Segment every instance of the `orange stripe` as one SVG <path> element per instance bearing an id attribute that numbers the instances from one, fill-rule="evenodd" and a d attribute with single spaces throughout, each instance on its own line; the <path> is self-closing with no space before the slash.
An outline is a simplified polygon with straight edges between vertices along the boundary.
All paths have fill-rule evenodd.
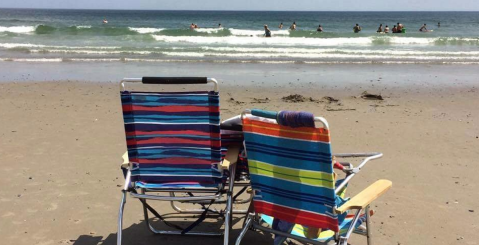
<path id="1" fill-rule="evenodd" d="M 282 137 L 298 139 L 318 141 L 325 142 L 330 142 L 330 135 L 328 130 L 323 128 L 311 128 L 307 127 L 293 128 L 272 123 L 258 121 L 245 118 L 243 121 L 243 131 L 263 134 Z"/>

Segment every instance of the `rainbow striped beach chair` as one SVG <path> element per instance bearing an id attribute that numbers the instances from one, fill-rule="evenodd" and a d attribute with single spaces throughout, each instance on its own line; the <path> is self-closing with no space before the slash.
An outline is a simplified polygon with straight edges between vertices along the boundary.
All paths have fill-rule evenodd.
<path id="1" fill-rule="evenodd" d="M 147 226 L 154 234 L 175 235 L 224 235 L 224 244 L 228 244 L 231 224 L 233 180 L 226 185 L 223 172 L 227 170 L 234 176 L 235 172 L 235 164 L 240 150 L 230 150 L 222 161 L 221 146 L 219 100 L 218 85 L 215 79 L 205 78 L 175 78 L 146 77 L 135 79 L 124 79 L 121 83 L 121 98 L 128 153 L 124 157 L 127 163 L 123 166 L 126 171 L 126 178 L 119 211 L 117 245 L 122 243 L 122 227 L 123 213 L 127 193 L 141 201 Z M 199 218 L 186 228 L 173 223 L 166 221 L 164 216 L 150 206 L 146 200 L 154 200 L 172 202 L 193 203 L 202 206 Z M 201 84 L 214 83 L 214 91 L 178 92 L 143 92 L 129 91 L 125 89 L 125 83 L 136 82 L 144 84 Z M 209 215 L 219 215 L 224 216 L 224 232 L 205 232 L 191 231 Z M 169 231 L 158 230 L 151 224 L 148 216 L 149 212 L 168 226 L 177 230 Z M 210 206 L 224 199 L 225 208 L 218 212 L 213 212 Z"/>
<path id="2" fill-rule="evenodd" d="M 251 228 L 275 234 L 275 244 L 282 244 L 287 238 L 310 244 L 329 244 L 334 241 L 334 244 L 346 245 L 353 231 L 367 236 L 369 245 L 371 240 L 369 204 L 384 193 L 393 185 L 389 180 L 379 180 L 351 199 L 343 199 L 341 195 L 349 181 L 355 176 L 368 161 L 382 157 L 382 153 L 337 154 L 332 155 L 329 127 L 326 119 L 319 117 L 314 118 L 312 114 L 303 112 L 292 112 L 286 111 L 276 112 L 257 110 L 248 110 L 242 113 L 244 137 L 252 188 L 254 193 L 253 201 L 254 211 L 248 214 L 243 228 L 236 242 L 239 245 L 247 231 Z M 345 157 L 363 157 L 362 162 L 355 168 L 351 163 L 342 169 L 347 175 L 342 181 L 336 182 L 333 167 L 333 156 L 340 158 Z M 367 224 L 365 229 L 359 230 L 358 224 L 363 221 Z M 315 127 L 315 123 L 323 123 L 321 128 Z M 263 225 L 268 223 L 272 228 Z"/>

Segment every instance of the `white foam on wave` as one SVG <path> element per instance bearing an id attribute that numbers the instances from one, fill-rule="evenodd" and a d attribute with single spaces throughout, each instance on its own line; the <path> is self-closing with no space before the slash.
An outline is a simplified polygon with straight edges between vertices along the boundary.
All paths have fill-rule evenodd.
<path id="1" fill-rule="evenodd" d="M 204 33 L 216 33 L 220 31 L 224 30 L 224 28 L 197 28 L 199 29 L 194 29 L 194 31 Z"/>
<path id="2" fill-rule="evenodd" d="M 84 26 L 76 26 L 77 29 L 89 29 L 93 27 L 90 25 L 86 25 Z"/>
<path id="3" fill-rule="evenodd" d="M 129 30 L 137 32 L 141 34 L 147 34 L 160 32 L 165 29 L 163 28 L 139 28 L 129 27 Z"/>
<path id="4" fill-rule="evenodd" d="M 373 41 L 372 39 L 367 37 L 353 38 L 301 38 L 279 37 L 272 38 L 254 37 L 240 37 L 236 36 L 218 37 L 201 37 L 179 36 L 174 36 L 152 35 L 157 41 L 172 43 L 176 43 L 180 42 L 184 43 L 207 44 L 241 45 L 266 45 L 289 46 L 294 45 L 298 46 L 302 45 L 313 46 L 326 46 L 349 45 L 371 45 Z"/>
<path id="5" fill-rule="evenodd" d="M 50 46 L 37 44 L 25 43 L 0 43 L 0 48 L 5 48 L 9 49 L 14 48 L 38 48 L 53 49 L 57 49 L 61 48 L 66 49 L 92 49 L 97 50 L 97 49 L 101 50 L 106 49 L 104 50 L 119 49 L 122 47 L 114 46 Z"/>
<path id="6" fill-rule="evenodd" d="M 477 56 L 462 57 L 440 56 L 433 56 L 411 55 L 400 56 L 382 55 L 375 55 L 351 54 L 329 53 L 258 53 L 215 53 L 209 52 L 205 53 L 193 52 L 164 52 L 162 53 L 169 56 L 182 57 L 194 57 L 198 58 L 207 57 L 219 57 L 223 58 L 227 57 L 234 58 L 261 58 L 265 59 L 278 58 L 293 58 L 316 59 L 365 59 L 388 60 L 468 60 L 479 61 L 479 57 Z"/>
<path id="7" fill-rule="evenodd" d="M 35 31 L 36 27 L 34 26 L 16 26 L 8 27 L 0 26 L 0 32 L 20 33 L 30 33 Z"/>

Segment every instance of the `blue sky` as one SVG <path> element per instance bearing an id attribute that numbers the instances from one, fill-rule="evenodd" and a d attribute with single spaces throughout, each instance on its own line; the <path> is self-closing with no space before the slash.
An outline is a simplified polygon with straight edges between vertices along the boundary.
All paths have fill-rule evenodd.
<path id="1" fill-rule="evenodd" d="M 19 0 L 0 0 L 0 7 L 7 8 L 55 8 L 78 9 L 137 9 L 160 10 L 270 10 L 299 11 L 303 10 L 310 11 L 419 11 L 479 11 L 479 0 L 291 0 L 287 1 L 275 0 L 174 0 Z"/>

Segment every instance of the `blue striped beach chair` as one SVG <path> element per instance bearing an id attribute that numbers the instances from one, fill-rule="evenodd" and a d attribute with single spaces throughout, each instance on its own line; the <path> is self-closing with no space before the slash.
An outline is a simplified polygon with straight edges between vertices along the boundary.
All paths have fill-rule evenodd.
<path id="1" fill-rule="evenodd" d="M 371 241 L 369 204 L 384 193 L 391 187 L 392 183 L 387 180 L 379 180 L 351 199 L 343 199 L 341 195 L 349 181 L 355 176 L 368 161 L 381 157 L 382 153 L 337 154 L 333 156 L 331 148 L 329 126 L 325 118 L 315 117 L 311 113 L 282 111 L 276 112 L 257 110 L 247 110 L 242 114 L 244 137 L 252 188 L 254 193 L 253 202 L 254 212 L 248 213 L 243 230 L 235 243 L 239 245 L 247 231 L 251 228 L 275 234 L 275 244 L 282 244 L 287 238 L 310 244 L 327 244 L 331 243 L 345 245 L 353 232 L 359 233 L 368 237 L 368 245 Z M 333 161 L 334 157 L 364 157 L 362 161 L 356 168 L 351 164 L 342 169 L 347 175 L 342 181 L 336 182 L 336 176 L 333 170 Z M 362 222 L 367 223 L 365 228 L 358 226 Z M 322 127 L 317 128 L 314 123 L 322 123 Z M 264 226 L 264 223 L 270 224 L 271 228 Z"/>
<path id="2" fill-rule="evenodd" d="M 220 120 L 218 85 L 216 80 L 207 78 L 169 78 L 146 77 L 137 79 L 124 79 L 121 83 L 121 98 L 128 154 L 124 155 L 126 176 L 119 213 L 117 244 L 122 244 L 122 226 L 123 214 L 127 193 L 132 197 L 140 200 L 143 206 L 145 221 L 149 229 L 156 234 L 191 235 L 224 235 L 224 244 L 228 244 L 231 226 L 232 196 L 234 181 L 225 184 L 224 172 L 228 170 L 233 176 L 235 172 L 235 164 L 240 150 L 229 150 L 223 161 L 221 151 Z M 199 218 L 187 227 L 182 227 L 174 223 L 166 221 L 164 216 L 150 206 L 146 200 L 154 200 L 171 202 L 194 203 L 201 206 Z M 214 91 L 176 92 L 139 92 L 126 90 L 124 85 L 129 82 L 139 82 L 145 84 L 199 84 L 214 83 Z M 209 215 L 215 214 L 209 206 L 225 199 L 225 208 L 215 213 L 225 217 L 224 232 L 201 232 L 192 230 Z M 151 224 L 148 216 L 149 212 L 168 226 L 175 229 L 167 231 L 158 230 Z"/>

